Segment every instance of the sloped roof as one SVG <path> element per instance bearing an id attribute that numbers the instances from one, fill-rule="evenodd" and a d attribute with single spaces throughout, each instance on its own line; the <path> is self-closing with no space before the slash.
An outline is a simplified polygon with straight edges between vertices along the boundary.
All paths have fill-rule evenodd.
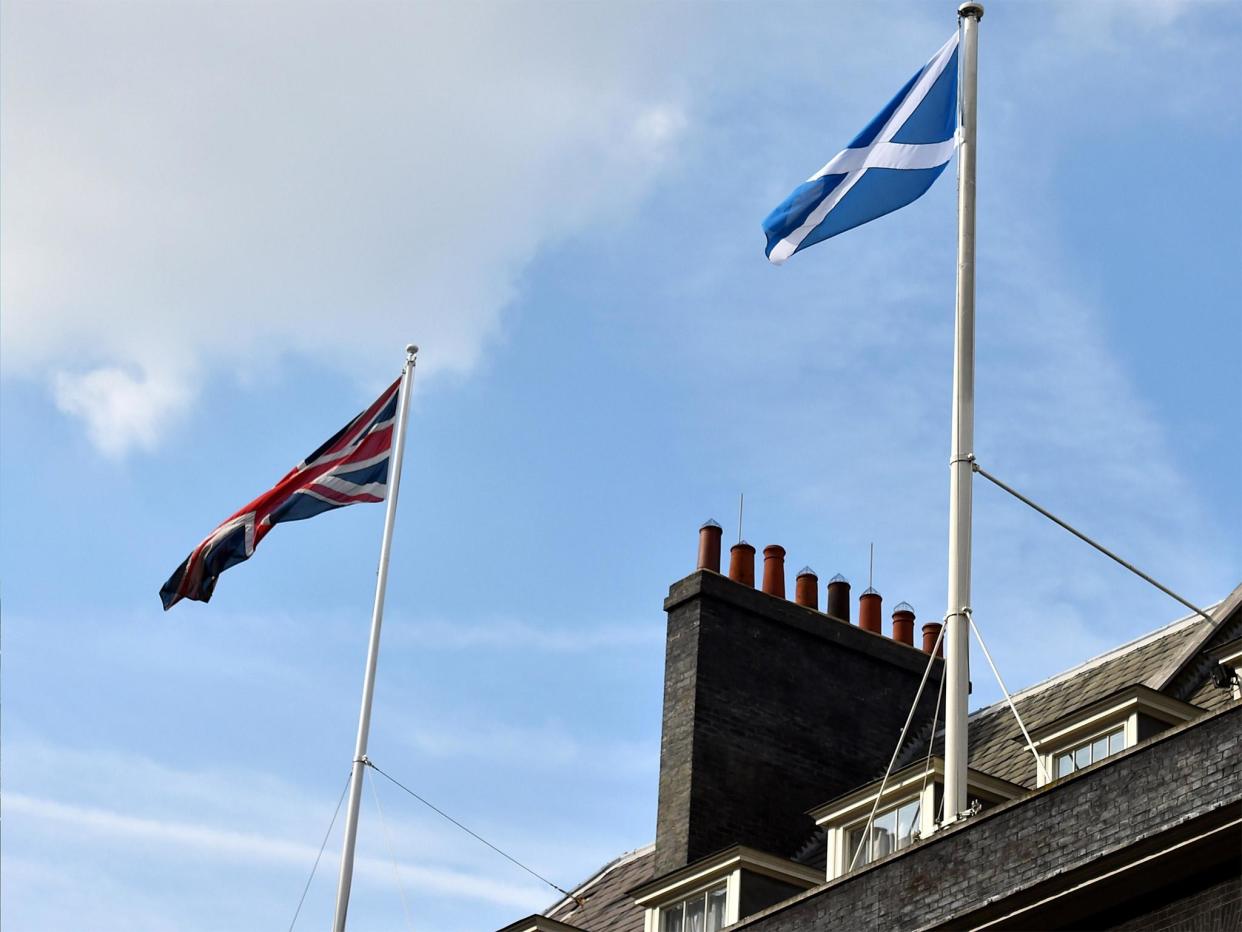
<path id="1" fill-rule="evenodd" d="M 575 889 L 573 893 L 581 903 L 569 898 L 565 898 L 547 910 L 544 915 L 587 932 L 643 932 L 644 914 L 627 891 L 654 877 L 654 844 L 624 854 L 611 862 Z"/>
<path id="2" fill-rule="evenodd" d="M 1042 727 L 1091 702 L 1134 684 L 1144 684 L 1160 690 L 1169 672 L 1170 659 L 1204 647 L 1207 639 L 1235 626 L 1241 618 L 1223 618 L 1214 625 L 1198 614 L 1187 616 L 1037 684 L 1012 694 L 1014 704 L 1029 732 Z M 1002 700 L 971 714 L 968 724 L 968 765 L 973 769 L 1033 789 L 1038 781 L 1035 766 L 1008 703 Z M 926 733 L 904 750 L 897 764 L 902 767 L 928 754 L 928 737 Z M 932 754 L 943 754 L 943 727 L 932 739 Z M 1218 606 L 1236 610 L 1232 596 Z"/>

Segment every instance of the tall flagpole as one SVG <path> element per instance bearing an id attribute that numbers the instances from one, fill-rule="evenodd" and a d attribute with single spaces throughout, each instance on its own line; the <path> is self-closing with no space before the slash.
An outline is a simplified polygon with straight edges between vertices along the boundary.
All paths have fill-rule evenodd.
<path id="1" fill-rule="evenodd" d="M 960 45 L 960 136 L 958 152 L 958 248 L 950 483 L 950 515 L 946 628 L 947 664 L 945 746 L 945 821 L 952 822 L 967 809 L 967 730 L 969 679 L 968 647 L 971 569 L 972 479 L 974 409 L 975 187 L 978 25 L 984 11 L 980 2 L 964 2 L 958 8 L 962 33 Z"/>
<path id="2" fill-rule="evenodd" d="M 356 837 L 377 663 L 390 553 L 400 481 L 409 403 L 418 347 L 412 344 L 406 347 L 407 356 L 402 376 L 390 471 L 382 540 L 355 752 L 353 760 L 333 932 L 344 932 L 352 879 Z"/>

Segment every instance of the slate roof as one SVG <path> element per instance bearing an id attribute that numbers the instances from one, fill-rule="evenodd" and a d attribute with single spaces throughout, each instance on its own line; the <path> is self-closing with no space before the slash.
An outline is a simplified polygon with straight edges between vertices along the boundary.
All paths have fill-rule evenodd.
<path id="1" fill-rule="evenodd" d="M 1195 647 L 1202 650 L 1213 626 L 1200 615 L 1190 615 L 1012 695 L 1015 707 L 1030 732 L 1096 700 L 1138 683 L 1160 690 L 1168 686 L 1163 680 L 1173 672 L 1169 668 L 1170 660 Z M 971 714 L 968 724 L 968 766 L 981 772 L 1033 789 L 1038 781 L 1035 765 L 1008 704 L 1003 700 Z M 1232 617 L 1224 617 L 1212 637 L 1213 642 L 1240 625 L 1242 615 L 1236 611 L 1241 587 L 1221 604 Z M 927 732 L 912 742 L 897 761 L 900 768 L 928 755 Z M 1206 709 L 1228 700 L 1228 696 L 1208 696 L 1207 690 L 1213 689 L 1209 684 L 1196 690 L 1185 699 Z M 943 755 L 943 726 L 936 733 L 932 745 L 932 754 Z"/>
<path id="2" fill-rule="evenodd" d="M 582 906 L 567 897 L 546 911 L 544 915 L 587 932 L 643 932 L 644 912 L 637 907 L 627 891 L 654 877 L 654 844 L 624 854 L 611 862 L 574 890 L 574 895 L 583 901 Z"/>

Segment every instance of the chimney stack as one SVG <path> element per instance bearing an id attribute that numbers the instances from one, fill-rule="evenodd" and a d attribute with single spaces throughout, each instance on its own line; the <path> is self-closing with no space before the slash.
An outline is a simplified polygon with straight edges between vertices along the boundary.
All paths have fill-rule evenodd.
<path id="1" fill-rule="evenodd" d="M 755 547 L 744 541 L 740 541 L 730 549 L 730 557 L 729 578 L 734 581 L 753 588 L 754 580 Z"/>
<path id="2" fill-rule="evenodd" d="M 827 600 L 826 611 L 828 615 L 849 624 L 851 618 L 850 603 L 850 584 L 841 574 L 837 574 L 829 582 L 827 588 Z"/>
<path id="3" fill-rule="evenodd" d="M 922 625 L 922 638 L 923 640 L 922 649 L 926 654 L 931 654 L 936 645 L 936 641 L 939 635 L 942 624 L 933 622 Z M 936 652 L 936 656 L 943 658 L 943 642 Z"/>
<path id="4" fill-rule="evenodd" d="M 881 618 L 882 600 L 880 593 L 869 586 L 860 596 L 859 603 L 859 628 L 877 634 L 882 634 L 882 622 Z"/>
<path id="5" fill-rule="evenodd" d="M 697 569 L 706 569 L 719 573 L 720 569 L 722 528 L 715 520 L 710 519 L 701 526 L 699 534 L 699 545 Z"/>
<path id="6" fill-rule="evenodd" d="M 913 637 L 915 614 L 911 605 L 903 600 L 894 608 L 892 616 L 892 638 L 896 641 L 913 646 Z"/>
<path id="7" fill-rule="evenodd" d="M 795 600 L 796 604 L 818 610 L 818 578 L 812 567 L 806 566 L 797 573 L 795 584 Z"/>
<path id="8" fill-rule="evenodd" d="M 763 580 L 762 591 L 768 594 L 782 598 L 785 598 L 785 587 L 784 566 L 785 550 L 782 546 L 773 544 L 764 548 Z"/>

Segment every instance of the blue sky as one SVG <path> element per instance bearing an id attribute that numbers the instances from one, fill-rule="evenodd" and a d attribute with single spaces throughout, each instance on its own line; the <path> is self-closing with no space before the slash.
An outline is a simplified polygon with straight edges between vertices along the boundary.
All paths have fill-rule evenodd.
<path id="1" fill-rule="evenodd" d="M 0 917 L 11 930 L 286 928 L 349 767 L 382 509 L 355 507 L 273 532 L 254 559 L 224 576 L 212 603 L 160 611 L 157 588 L 200 537 L 338 428 L 396 375 L 406 341 L 421 343 L 370 751 L 381 767 L 562 886 L 654 836 L 666 589 L 693 568 L 697 525 L 714 516 L 733 534 L 738 492 L 746 492 L 746 538 L 787 547 L 789 563 L 865 583 L 868 543 L 876 543 L 875 587 L 934 619 L 944 607 L 954 210 L 951 171 L 917 204 L 770 268 L 763 258 L 762 217 L 847 142 L 954 28 L 954 4 L 398 5 L 10 4 L 3 15 L 2 262 L 3 879 Z M 1199 603 L 1215 602 L 1240 580 L 1242 189 L 1238 57 L 1242 52 L 1242 8 L 1226 2 L 991 3 L 981 28 L 977 453 L 984 464 Z M 1181 609 L 992 488 L 976 489 L 974 610 L 1010 686 L 1028 684 L 1180 616 Z M 548 904 L 556 895 L 383 782 L 377 788 L 416 929 L 492 929 Z M 406 928 L 384 832 L 367 791 L 352 928 Z M 297 928 L 323 927 L 331 910 L 339 825 Z M 998 692 L 976 675 L 978 703 Z"/>

